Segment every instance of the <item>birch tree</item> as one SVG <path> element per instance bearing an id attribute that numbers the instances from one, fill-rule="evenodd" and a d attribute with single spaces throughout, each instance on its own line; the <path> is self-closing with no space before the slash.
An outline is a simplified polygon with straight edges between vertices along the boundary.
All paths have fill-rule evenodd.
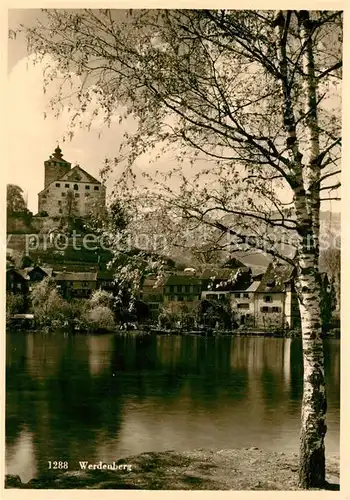
<path id="1" fill-rule="evenodd" d="M 74 110 L 68 133 L 73 134 L 75 125 L 82 126 L 99 116 L 108 125 L 116 114 L 123 120 L 134 119 L 134 130 L 125 134 L 124 142 L 104 170 L 125 166 L 124 175 L 132 175 L 133 162 L 151 152 L 156 159 L 170 150 L 177 160 L 178 167 L 161 179 L 151 179 L 154 187 L 143 192 L 144 200 L 181 219 L 215 229 L 225 235 L 223 246 L 241 245 L 245 248 L 259 249 L 296 267 L 303 340 L 304 382 L 301 423 L 299 480 L 302 488 L 321 487 L 325 481 L 325 432 L 326 399 L 320 317 L 320 283 L 318 270 L 320 210 L 322 200 L 338 197 L 341 148 L 340 110 L 331 103 L 340 93 L 342 57 L 342 13 L 337 11 L 249 11 L 165 10 L 116 11 L 108 10 L 48 11 L 46 21 L 26 30 L 30 50 L 40 59 L 49 54 L 55 62 L 49 62 L 44 83 L 61 82 L 52 102 L 52 108 L 58 113 L 66 107 Z M 206 166 L 188 175 L 190 165 L 206 160 Z M 176 174 L 180 180 L 180 187 L 174 189 L 170 178 Z M 286 242 L 294 254 L 287 254 L 283 248 Z M 79 75 L 78 89 L 71 82 Z M 121 181 L 126 199 L 130 196 Z"/>

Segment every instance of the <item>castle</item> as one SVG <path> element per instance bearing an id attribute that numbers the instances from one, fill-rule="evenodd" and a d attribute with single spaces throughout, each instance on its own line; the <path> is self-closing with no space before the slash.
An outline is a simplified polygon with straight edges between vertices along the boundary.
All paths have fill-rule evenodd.
<path id="1" fill-rule="evenodd" d="M 67 161 L 63 158 L 62 151 L 58 145 L 49 159 L 44 162 L 45 170 L 45 174 L 44 189 L 38 193 L 38 213 L 42 215 L 47 215 L 50 217 L 86 217 L 89 215 L 99 215 L 103 213 L 105 209 L 106 197 L 106 190 L 104 185 L 79 166 L 71 167 L 71 163 Z"/>

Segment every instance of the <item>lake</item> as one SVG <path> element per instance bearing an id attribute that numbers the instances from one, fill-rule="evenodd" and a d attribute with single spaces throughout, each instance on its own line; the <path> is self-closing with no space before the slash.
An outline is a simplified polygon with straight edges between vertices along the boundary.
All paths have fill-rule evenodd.
<path id="1" fill-rule="evenodd" d="M 302 356 L 300 339 L 233 337 L 206 338 L 197 336 L 144 336 L 129 334 L 95 336 L 14 332 L 6 335 L 6 473 L 19 475 L 24 482 L 48 470 L 48 461 L 68 461 L 70 470 L 79 469 L 79 461 L 111 463 L 117 459 L 147 451 L 175 450 L 180 451 L 198 448 L 217 448 L 256 447 L 274 451 L 298 451 L 299 426 L 302 391 Z M 339 455 L 340 387 L 340 340 L 326 340 L 325 345 L 325 369 L 328 399 L 326 452 Z"/>

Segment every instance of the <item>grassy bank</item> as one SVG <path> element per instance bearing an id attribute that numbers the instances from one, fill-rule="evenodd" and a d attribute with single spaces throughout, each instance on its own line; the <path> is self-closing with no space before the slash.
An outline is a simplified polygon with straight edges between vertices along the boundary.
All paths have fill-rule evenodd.
<path id="1" fill-rule="evenodd" d="M 116 461 L 121 467 L 116 466 L 116 470 L 82 470 L 77 463 L 79 470 L 70 470 L 63 472 L 56 471 L 33 479 L 27 483 L 22 483 L 18 476 L 6 476 L 6 488 L 37 489 L 131 489 L 154 490 L 297 490 L 298 472 L 298 454 L 269 452 L 254 448 L 248 449 L 216 450 L 204 450 L 200 449 L 188 452 L 177 452 L 173 451 L 145 453 Z M 327 460 L 327 482 L 324 489 L 339 490 L 339 457 L 329 456 Z"/>

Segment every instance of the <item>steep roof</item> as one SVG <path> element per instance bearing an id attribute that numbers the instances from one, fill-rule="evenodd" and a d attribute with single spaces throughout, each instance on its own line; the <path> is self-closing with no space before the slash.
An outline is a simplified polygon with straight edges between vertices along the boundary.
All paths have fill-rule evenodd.
<path id="1" fill-rule="evenodd" d="M 288 264 L 270 263 L 256 291 L 258 293 L 276 293 L 285 291 L 285 283 L 293 277 L 294 271 L 295 269 L 292 265 Z"/>
<path id="2" fill-rule="evenodd" d="M 99 181 L 86 171 L 82 168 L 80 166 L 76 165 L 67 172 L 60 177 L 54 180 L 38 193 L 39 195 L 43 193 L 49 189 L 54 183 L 63 181 L 79 183 L 79 182 L 86 183 L 90 183 L 98 185 L 101 185 L 101 182 Z M 80 177 L 80 179 L 74 178 L 75 177 Z"/>
<path id="3" fill-rule="evenodd" d="M 228 280 L 233 278 L 241 273 L 248 273 L 250 270 L 250 268 L 244 265 L 234 268 L 208 268 L 204 270 L 200 276 L 200 278 L 204 280 L 208 279 L 223 280 Z"/>
<path id="4" fill-rule="evenodd" d="M 166 286 L 177 285 L 199 285 L 201 284 L 201 280 L 197 277 L 196 277 L 189 275 L 172 275 L 170 276 L 169 276 L 165 283 Z"/>
<path id="5" fill-rule="evenodd" d="M 17 269 L 13 267 L 12 267 L 6 270 L 7 275 L 9 273 L 13 273 L 17 274 L 20 278 L 24 280 L 28 280 L 29 278 L 26 274 L 24 270 L 20 269 Z"/>
<path id="6" fill-rule="evenodd" d="M 38 266 L 39 265 L 32 267 L 28 267 L 23 270 L 27 273 L 25 274 L 27 274 L 31 273 L 34 269 L 39 269 L 43 271 L 43 272 L 47 274 L 47 276 L 51 277 L 53 272 L 53 268 L 51 267 L 46 267 Z"/>
<path id="7" fill-rule="evenodd" d="M 54 182 L 61 180 L 61 181 L 65 180 L 73 182 L 86 182 L 98 184 L 100 185 L 102 183 L 99 181 L 86 171 L 78 165 L 76 165 L 71 169 L 67 172 L 65 173 Z M 81 180 L 81 179 L 85 179 L 86 180 Z M 80 177 L 80 179 L 77 178 Z"/>
<path id="8" fill-rule="evenodd" d="M 97 273 L 95 272 L 73 272 L 69 273 L 61 272 L 63 273 L 59 273 L 55 276 L 56 281 L 96 281 L 97 277 Z"/>
<path id="9" fill-rule="evenodd" d="M 115 278 L 115 272 L 111 270 L 99 270 L 97 274 L 97 278 L 100 280 L 114 280 Z"/>

